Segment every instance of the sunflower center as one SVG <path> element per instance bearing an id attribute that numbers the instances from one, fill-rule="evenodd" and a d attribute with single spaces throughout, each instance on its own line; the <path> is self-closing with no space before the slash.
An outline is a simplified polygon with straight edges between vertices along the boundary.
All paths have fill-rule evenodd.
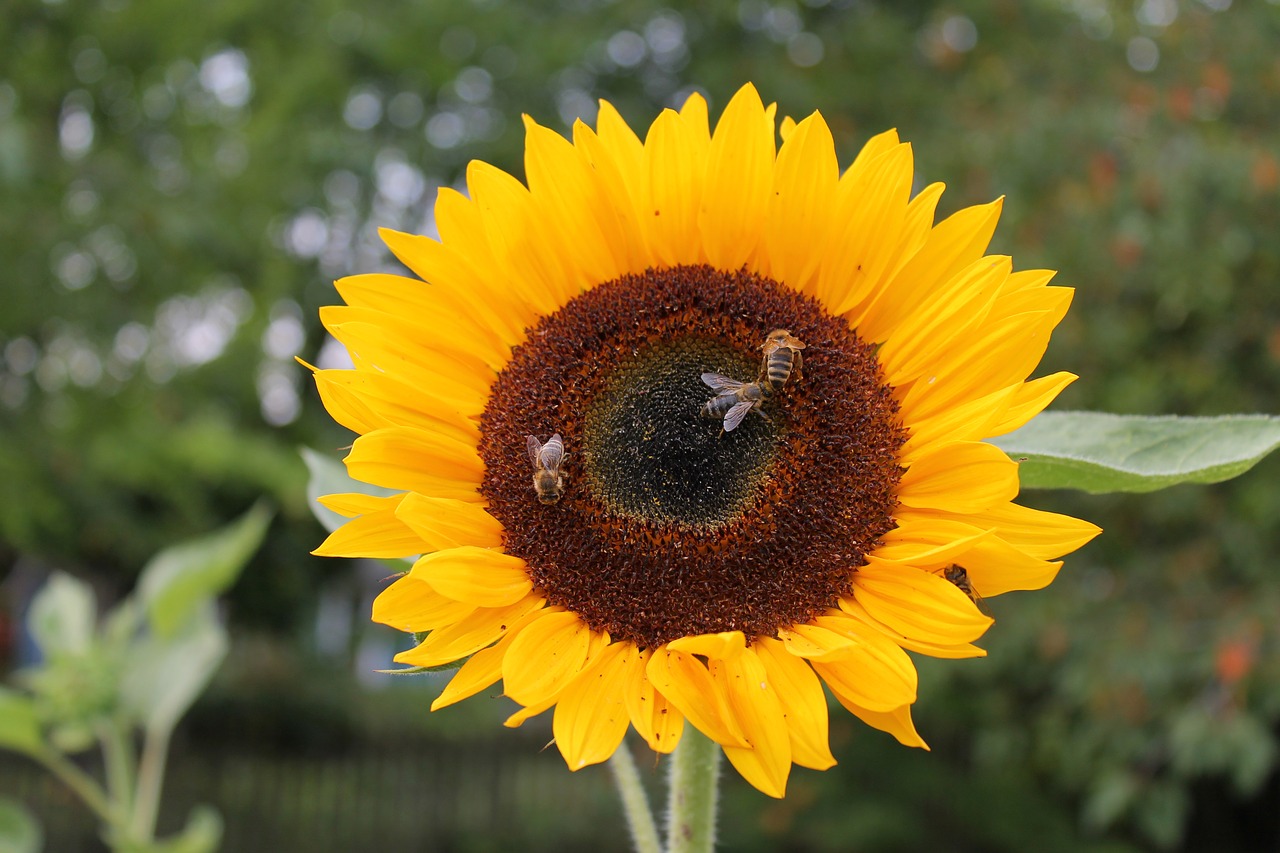
<path id="1" fill-rule="evenodd" d="M 486 477 L 481 489 L 505 531 L 505 550 L 525 560 L 535 584 L 552 604 L 569 608 L 595 629 L 649 648 L 688 635 L 740 629 L 753 638 L 814 617 L 850 591 L 852 573 L 893 525 L 894 489 L 902 472 L 896 459 L 904 437 L 891 388 L 884 384 L 873 348 L 859 339 L 842 318 L 828 316 L 819 303 L 764 277 L 691 266 L 648 272 L 599 285 L 538 322 L 496 380 L 481 425 Z M 744 382 L 756 382 L 761 369 L 761 345 L 769 331 L 783 327 L 807 344 L 802 370 L 728 432 L 720 418 L 700 414 L 715 393 L 700 376 L 714 372 Z M 563 494 L 555 504 L 538 501 L 525 436 L 544 441 L 559 432 L 565 447 Z"/>
<path id="2" fill-rule="evenodd" d="M 714 527 L 734 521 L 757 492 L 774 454 L 776 432 L 773 423 L 763 416 L 746 419 L 732 434 L 722 432 L 717 423 L 699 414 L 712 392 L 699 377 L 707 371 L 753 381 L 758 365 L 721 341 L 693 336 L 653 342 L 632 359 L 623 361 L 611 372 L 604 392 L 593 401 L 585 415 L 582 454 L 583 483 L 600 503 L 613 513 L 660 527 L 671 525 L 689 529 Z"/>

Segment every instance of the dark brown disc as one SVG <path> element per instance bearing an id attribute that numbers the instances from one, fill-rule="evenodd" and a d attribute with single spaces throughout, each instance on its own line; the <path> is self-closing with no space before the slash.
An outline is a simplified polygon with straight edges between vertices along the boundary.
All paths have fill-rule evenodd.
<path id="1" fill-rule="evenodd" d="M 578 614 L 593 628 L 650 648 L 683 636 L 739 629 L 754 638 L 812 618 L 850 590 L 852 573 L 893 525 L 894 489 L 902 473 L 897 457 L 904 438 L 892 389 L 883 380 L 873 348 L 815 301 L 764 277 L 691 265 L 629 276 L 596 287 L 539 322 L 496 380 L 481 425 L 486 476 L 482 488 L 491 512 L 505 527 L 505 550 L 527 561 L 532 580 L 551 602 Z M 805 343 L 803 371 L 731 432 L 722 433 L 722 422 L 699 415 L 714 392 L 699 379 L 705 371 L 754 382 L 761 368 L 760 346 L 769 330 L 785 328 Z M 557 431 L 564 438 L 566 486 L 559 502 L 549 505 L 538 502 L 526 449 L 527 434 L 544 441 Z"/>

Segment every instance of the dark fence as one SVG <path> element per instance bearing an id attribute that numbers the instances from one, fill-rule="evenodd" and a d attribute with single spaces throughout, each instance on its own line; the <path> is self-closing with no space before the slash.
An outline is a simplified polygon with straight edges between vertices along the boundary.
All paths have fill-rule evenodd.
<path id="1" fill-rule="evenodd" d="M 570 775 L 554 748 L 540 753 L 535 748 L 519 752 L 482 744 L 431 743 L 326 756 L 276 756 L 185 748 L 171 760 L 161 818 L 161 835 L 180 829 L 192 807 L 205 802 L 217 808 L 226 823 L 221 850 L 323 853 L 330 851 L 419 851 L 580 850 L 627 850 L 629 839 L 607 766 L 594 767 Z M 21 799 L 38 815 L 46 833 L 45 853 L 97 853 L 104 850 L 93 818 L 84 806 L 36 764 L 0 753 L 0 795 Z M 516 742 L 522 750 L 530 745 L 523 737 Z"/>

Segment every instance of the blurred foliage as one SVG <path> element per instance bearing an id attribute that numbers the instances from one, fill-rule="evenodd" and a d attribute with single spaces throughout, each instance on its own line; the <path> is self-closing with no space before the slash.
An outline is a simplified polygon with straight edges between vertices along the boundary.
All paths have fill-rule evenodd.
<path id="1" fill-rule="evenodd" d="M 218 847 L 222 824 L 216 811 L 204 805 L 193 810 L 182 832 L 157 844 L 155 834 L 169 743 L 175 727 L 209 682 L 226 655 L 230 637 L 215 611 L 216 596 L 229 586 L 261 543 L 272 515 L 261 504 L 221 531 L 162 550 L 142 570 L 137 592 L 100 615 L 90 585 L 62 572 L 53 573 L 30 602 L 26 626 L 39 654 L 39 662 L 18 671 L 15 680 L 21 691 L 0 687 L 0 748 L 31 758 L 70 789 L 97 818 L 100 838 L 116 853 L 210 853 Z M 0 800 L 0 851 L 24 841 L 39 846 L 39 831 L 32 837 L 33 818 Z M 69 759 L 95 746 L 102 751 L 105 782 L 101 783 Z"/>
<path id="2" fill-rule="evenodd" d="M 395 267 L 373 232 L 379 225 L 428 232 L 435 187 L 458 184 L 467 159 L 482 158 L 522 175 L 520 113 L 562 130 L 606 96 L 638 127 L 697 87 L 717 110 L 744 79 L 796 117 L 818 107 L 830 121 L 844 163 L 868 135 L 894 125 L 915 146 L 919 178 L 947 182 L 941 213 L 1005 194 L 1005 214 L 992 250 L 1011 253 L 1020 268 L 1048 266 L 1077 291 L 1075 307 L 1054 338 L 1045 366 L 1081 374 L 1058 406 L 1145 414 L 1273 411 L 1280 396 L 1280 75 L 1280 4 L 1223 0 L 720 1 L 677 9 L 658 2 L 431 0 L 410 4 L 13 0 L 0 18 L 0 253 L 6 301 L 0 325 L 0 560 L 90 573 L 116 596 L 130 587 L 145 555 L 229 518 L 253 496 L 269 493 L 283 509 L 262 552 L 231 594 L 235 623 L 303 639 L 324 585 L 355 585 L 352 565 L 306 557 L 323 534 L 307 514 L 298 444 L 334 448 L 351 440 L 325 417 L 294 356 L 336 364 L 315 318 L 335 276 Z M 1280 696 L 1277 461 L 1271 458 L 1238 482 L 1131 497 L 1030 493 L 1026 501 L 1098 521 L 1107 533 L 1074 557 L 1051 590 L 994 601 L 988 660 L 923 664 L 919 725 L 935 752 L 912 755 L 861 727 L 836 723 L 838 769 L 797 775 L 790 798 L 775 805 L 731 786 L 726 809 L 727 839 L 742 849 L 1019 850 L 1058 837 L 1066 848 L 1256 849 L 1280 836 L 1274 812 Z"/>

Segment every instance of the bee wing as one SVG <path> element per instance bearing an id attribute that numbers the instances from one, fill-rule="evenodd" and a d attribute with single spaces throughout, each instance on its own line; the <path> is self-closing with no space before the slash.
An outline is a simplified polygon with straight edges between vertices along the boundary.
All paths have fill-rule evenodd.
<path id="1" fill-rule="evenodd" d="M 743 401 L 733 405 L 725 415 L 723 423 L 723 428 L 725 432 L 731 431 L 739 425 L 753 407 L 754 403 L 750 401 Z"/>
<path id="2" fill-rule="evenodd" d="M 558 433 L 553 435 L 541 449 L 539 455 L 539 459 L 544 467 L 553 471 L 557 469 L 563 460 L 564 456 L 564 448 L 562 440 Z"/>
<path id="3" fill-rule="evenodd" d="M 535 467 L 539 467 L 539 455 L 543 446 L 539 440 L 534 435 L 527 435 L 526 440 L 528 455 L 531 462 Z"/>
<path id="4" fill-rule="evenodd" d="M 701 379 L 707 386 L 721 394 L 734 392 L 741 388 L 745 383 L 717 373 L 710 372 L 701 374 Z"/>

